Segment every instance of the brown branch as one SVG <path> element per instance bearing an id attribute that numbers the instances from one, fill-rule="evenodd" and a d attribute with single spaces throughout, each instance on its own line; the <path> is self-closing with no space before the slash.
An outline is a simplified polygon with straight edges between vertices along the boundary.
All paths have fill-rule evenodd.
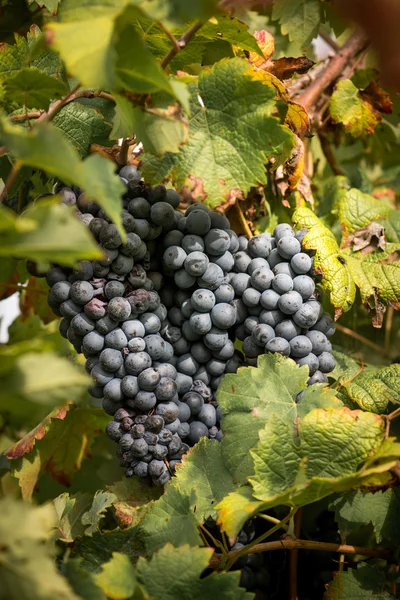
<path id="1" fill-rule="evenodd" d="M 15 181 L 23 165 L 22 161 L 16 160 L 12 167 L 12 168 L 8 176 L 3 189 L 0 195 L 0 205 L 6 197 L 8 192 L 11 188 Z"/>
<path id="2" fill-rule="evenodd" d="M 389 356 L 388 352 L 383 348 L 376 344 L 372 342 L 367 338 L 356 332 L 346 327 L 336 323 L 335 325 L 337 330 L 353 338 L 370 347 L 385 357 Z"/>
<path id="3" fill-rule="evenodd" d="M 333 57 L 330 59 L 325 68 L 318 78 L 297 97 L 296 101 L 304 107 L 309 112 L 321 95 L 335 80 L 339 78 L 347 64 L 360 52 L 368 45 L 368 39 L 363 31 L 355 31 Z"/>
<path id="4" fill-rule="evenodd" d="M 161 68 L 165 69 L 166 67 L 181 50 L 186 47 L 187 44 L 191 39 L 203 25 L 203 21 L 197 21 L 177 40 L 177 44 L 174 44 L 173 46 L 165 56 L 160 63 Z"/>
<path id="5" fill-rule="evenodd" d="M 24 113 L 25 114 L 12 115 L 7 118 L 11 121 L 27 120 L 33 118 L 38 118 L 42 115 L 44 111 L 32 111 L 34 112 Z"/>
<path id="6" fill-rule="evenodd" d="M 156 23 L 162 30 L 167 36 L 171 42 L 174 48 L 175 47 L 177 51 L 177 54 L 180 50 L 179 42 L 169 29 L 165 27 L 161 21 L 157 21 Z"/>
<path id="7" fill-rule="evenodd" d="M 362 556 L 375 557 L 389 559 L 393 556 L 393 552 L 389 550 L 381 550 L 349 545 L 297 539 L 285 539 L 276 541 L 262 543 L 254 546 L 249 550 L 252 554 L 278 550 L 291 550 L 295 549 L 302 550 L 308 550 L 329 552 L 333 552 L 341 554 L 357 554 Z M 215 553 L 212 557 L 209 566 L 215 570 L 219 567 L 221 560 L 225 555 Z M 227 555 L 232 557 L 236 554 L 243 553 L 243 549 L 232 551 Z"/>
<path id="8" fill-rule="evenodd" d="M 68 102 L 76 93 L 80 86 L 80 84 L 78 84 L 73 88 L 61 99 L 56 101 L 51 104 L 48 111 L 43 113 L 38 119 L 37 122 L 48 121 L 55 117 L 55 116 Z"/>

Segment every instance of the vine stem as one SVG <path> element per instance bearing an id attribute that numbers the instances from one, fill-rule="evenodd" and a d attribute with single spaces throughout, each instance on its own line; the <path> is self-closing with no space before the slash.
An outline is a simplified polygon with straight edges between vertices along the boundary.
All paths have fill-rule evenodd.
<path id="1" fill-rule="evenodd" d="M 288 530 L 288 526 L 285 524 L 284 524 L 278 519 L 269 515 L 268 515 L 261 513 L 256 515 L 258 516 L 256 517 L 262 518 L 274 524 L 280 524 L 281 528 L 285 530 L 286 531 Z"/>
<path id="2" fill-rule="evenodd" d="M 165 69 L 168 65 L 179 52 L 185 47 L 191 39 L 203 25 L 205 23 L 202 21 L 197 21 L 176 41 L 173 46 L 160 62 L 161 69 Z M 167 34 L 170 39 L 172 34 Z"/>
<path id="3" fill-rule="evenodd" d="M 314 81 L 297 97 L 296 102 L 300 103 L 309 112 L 320 97 L 323 92 L 342 74 L 343 70 L 350 61 L 369 44 L 368 39 L 364 32 L 356 30 L 348 39 L 345 43 L 328 62 L 326 67 Z"/>
<path id="4" fill-rule="evenodd" d="M 382 355 L 388 358 L 389 354 L 386 349 L 382 348 L 376 344 L 372 342 L 367 338 L 356 332 L 346 327 L 336 323 L 335 325 L 337 330 L 357 340 L 370 347 Z"/>
<path id="5" fill-rule="evenodd" d="M 393 552 L 389 550 L 380 550 L 349 545 L 298 539 L 286 539 L 262 543 L 252 546 L 251 553 L 259 553 L 278 550 L 294 550 L 292 549 L 332 552 L 343 554 L 357 554 L 363 556 L 391 559 Z M 215 570 L 220 567 L 222 560 L 226 556 L 219 554 L 214 554 L 211 559 L 209 566 Z M 231 555 L 235 554 L 235 561 L 238 557 L 238 554 L 243 550 L 239 551 L 230 552 Z"/>
<path id="6" fill-rule="evenodd" d="M 291 549 L 289 557 L 289 600 L 298 600 L 298 549 Z M 294 532 L 296 539 L 300 536 L 302 516 L 303 516 L 303 507 L 298 510 L 298 511 L 294 517 Z"/>

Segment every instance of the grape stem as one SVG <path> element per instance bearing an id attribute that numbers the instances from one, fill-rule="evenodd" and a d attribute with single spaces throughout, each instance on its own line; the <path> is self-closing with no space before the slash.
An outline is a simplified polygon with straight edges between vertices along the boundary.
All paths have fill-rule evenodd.
<path id="1" fill-rule="evenodd" d="M 205 23 L 202 21 L 197 21 L 177 40 L 174 38 L 176 42 L 173 46 L 160 62 L 161 69 L 165 69 L 168 65 L 173 59 L 188 43 L 191 39 L 203 25 Z M 172 34 L 166 35 L 171 39 Z"/>

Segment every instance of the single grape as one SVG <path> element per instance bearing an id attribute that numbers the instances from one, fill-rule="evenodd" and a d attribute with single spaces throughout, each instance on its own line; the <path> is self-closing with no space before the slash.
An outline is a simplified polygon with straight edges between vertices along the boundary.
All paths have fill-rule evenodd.
<path id="1" fill-rule="evenodd" d="M 211 220 L 209 214 L 203 210 L 196 209 L 189 213 L 186 219 L 186 231 L 190 234 L 205 236 L 210 231 L 211 225 Z"/>
<path id="2" fill-rule="evenodd" d="M 263 348 L 265 347 L 266 343 L 275 337 L 275 333 L 274 329 L 270 326 L 264 323 L 260 323 L 254 327 L 252 331 L 251 336 L 255 344 Z"/>
<path id="3" fill-rule="evenodd" d="M 283 294 L 292 290 L 293 288 L 293 280 L 289 275 L 285 274 L 277 274 L 272 280 L 272 287 L 278 294 Z"/>
<path id="4" fill-rule="evenodd" d="M 231 278 L 230 282 L 235 292 L 236 296 L 241 296 L 245 290 L 251 286 L 251 278 L 249 274 L 243 273 L 237 273 Z"/>
<path id="5" fill-rule="evenodd" d="M 312 345 L 310 340 L 304 335 L 297 335 L 290 340 L 291 356 L 299 358 L 306 356 L 312 351 Z"/>
<path id="6" fill-rule="evenodd" d="M 307 383 L 308 385 L 312 385 L 316 383 L 328 383 L 328 377 L 323 373 L 319 370 L 317 370 L 310 378 Z"/>
<path id="7" fill-rule="evenodd" d="M 204 241 L 201 237 L 197 235 L 190 234 L 184 236 L 181 242 L 181 245 L 184 251 L 188 254 L 195 252 L 203 252 L 205 247 Z"/>
<path id="8" fill-rule="evenodd" d="M 282 321 L 285 319 L 285 315 L 279 310 L 265 310 L 260 313 L 259 320 L 260 322 L 269 325 L 274 328 Z"/>
<path id="9" fill-rule="evenodd" d="M 193 421 L 190 425 L 190 432 L 186 439 L 189 444 L 193 445 L 199 441 L 203 437 L 208 437 L 209 433 L 208 428 L 205 424 L 200 421 Z"/>
<path id="10" fill-rule="evenodd" d="M 309 369 L 309 375 L 312 376 L 318 370 L 319 366 L 319 361 L 317 356 L 311 352 L 307 355 L 303 357 L 294 359 L 296 360 L 294 361 L 301 366 L 306 365 L 307 365 Z"/>
<path id="11" fill-rule="evenodd" d="M 285 339 L 281 337 L 276 337 L 266 343 L 265 350 L 266 352 L 279 353 L 285 356 L 289 356 L 291 348 L 289 342 Z"/>
<path id="12" fill-rule="evenodd" d="M 310 256 L 302 252 L 300 252 L 293 256 L 290 263 L 293 270 L 298 274 L 304 274 L 311 270 L 312 264 L 312 260 Z"/>
<path id="13" fill-rule="evenodd" d="M 187 272 L 191 275 L 196 277 L 203 275 L 206 270 L 208 266 L 210 261 L 206 254 L 202 252 L 193 252 L 188 254 L 184 262 L 184 267 Z"/>
<path id="14" fill-rule="evenodd" d="M 214 263 L 210 263 L 201 277 L 199 277 L 197 282 L 200 287 L 209 289 L 213 290 L 218 288 L 223 281 L 224 277 L 223 269 L 222 271 L 221 267 Z"/>
<path id="15" fill-rule="evenodd" d="M 251 257 L 249 256 L 247 252 L 243 251 L 238 251 L 234 256 L 234 271 L 239 272 L 246 273 L 250 264 L 252 261 Z"/>
<path id="16" fill-rule="evenodd" d="M 131 311 L 131 306 L 128 300 L 122 297 L 115 297 L 110 300 L 108 304 L 107 311 L 108 315 L 113 319 L 117 321 L 125 320 L 130 317 Z"/>
<path id="17" fill-rule="evenodd" d="M 165 266 L 174 271 L 181 269 L 187 257 L 187 254 L 184 249 L 179 246 L 171 246 L 165 250 L 163 256 L 163 262 Z"/>
<path id="18" fill-rule="evenodd" d="M 306 275 L 297 275 L 293 280 L 293 289 L 299 293 L 304 300 L 309 299 L 313 294 L 315 290 L 315 284 L 312 278 Z"/>
<path id="19" fill-rule="evenodd" d="M 135 353 L 130 353 L 125 359 L 125 367 L 128 374 L 137 376 L 145 369 L 151 367 L 152 361 L 150 355 L 146 352 L 137 352 Z"/>

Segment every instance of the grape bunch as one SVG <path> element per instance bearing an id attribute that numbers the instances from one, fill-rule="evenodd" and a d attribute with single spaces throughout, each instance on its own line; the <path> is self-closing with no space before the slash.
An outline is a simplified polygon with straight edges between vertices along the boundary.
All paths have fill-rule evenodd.
<path id="1" fill-rule="evenodd" d="M 310 373 L 309 384 L 327 381 L 326 374 L 335 367 L 328 338 L 335 331 L 332 319 L 323 312 L 317 299 L 312 271 L 312 258 L 300 250 L 305 231 L 295 233 L 289 225 L 279 224 L 272 235 L 264 233 L 249 240 L 232 232 L 227 217 L 198 204 L 191 205 L 184 214 L 177 210 L 181 198 L 176 191 L 162 186 L 146 187 L 134 165 L 127 165 L 118 173 L 127 188 L 123 198 L 122 222 L 127 235 L 125 243 L 104 210 L 77 189 L 57 184 L 55 191 L 65 205 L 76 205 L 78 218 L 88 227 L 103 252 L 103 258 L 93 261 L 80 261 L 75 270 L 55 265 L 46 273 L 38 273 L 34 264 L 28 262 L 28 271 L 37 276 L 45 276 L 50 289 L 47 302 L 60 320 L 60 332 L 86 359 L 85 367 L 94 380 L 89 392 L 113 418 L 107 426 L 107 434 L 118 444 L 117 455 L 128 477 L 134 475 L 150 480 L 156 485 L 164 485 L 174 472 L 183 455 L 204 436 L 216 441 L 221 441 L 221 412 L 217 404 L 216 391 L 224 374 L 236 372 L 240 365 L 255 365 L 258 355 L 267 352 L 278 352 L 308 366 Z M 242 341 L 242 352 L 235 347 L 236 340 Z"/>

